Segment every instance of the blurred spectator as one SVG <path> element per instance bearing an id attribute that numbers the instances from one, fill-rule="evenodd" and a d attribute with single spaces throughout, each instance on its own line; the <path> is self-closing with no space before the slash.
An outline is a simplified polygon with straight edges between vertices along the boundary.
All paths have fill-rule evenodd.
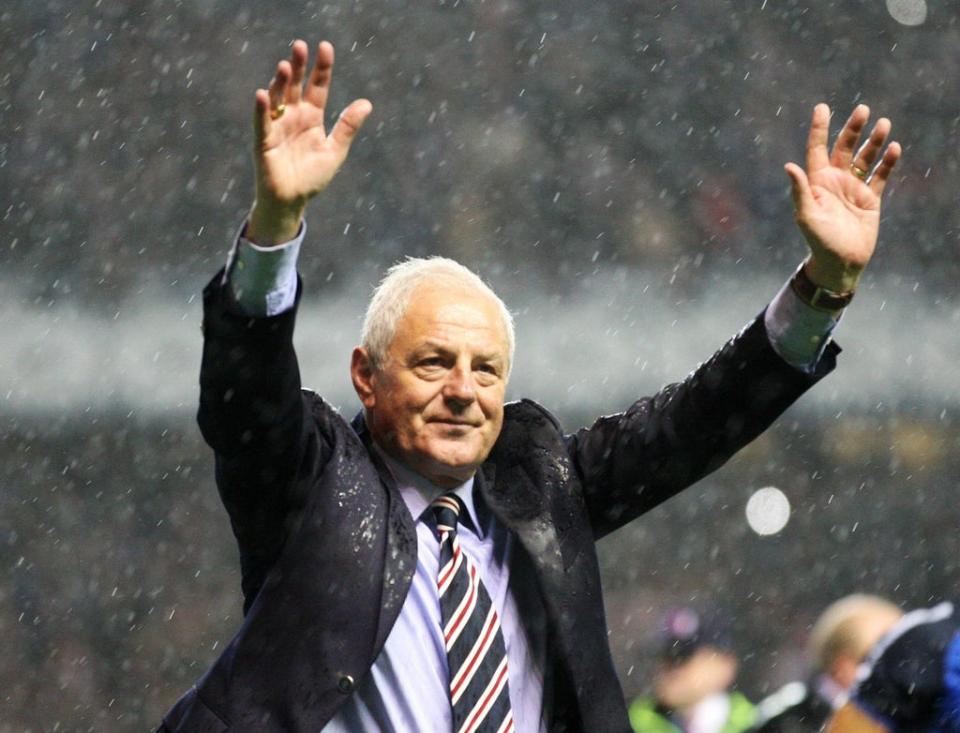
<path id="1" fill-rule="evenodd" d="M 888 600 L 873 595 L 855 594 L 843 598 L 830 605 L 820 616 L 814 626 L 809 639 L 809 652 L 817 670 L 807 682 L 791 682 L 759 703 L 757 707 L 757 733 L 802 733 L 820 731 L 833 711 L 846 702 L 849 691 L 855 682 L 858 668 L 872 647 L 902 615 L 901 610 Z"/>
<path id="2" fill-rule="evenodd" d="M 857 682 L 848 702 L 839 709 L 828 725 L 828 733 L 897 733 L 901 732 L 922 733 L 955 733 L 960 730 L 960 619 L 952 603 L 944 602 L 932 608 L 916 610 L 901 616 L 874 646 L 857 674 Z"/>
<path id="3" fill-rule="evenodd" d="M 665 620 L 664 633 L 653 683 L 653 696 L 637 698 L 629 708 L 631 724 L 637 733 L 735 733 L 749 729 L 755 718 L 754 706 L 741 694 L 732 690 L 739 664 L 737 657 L 733 652 L 728 629 L 719 617 L 700 613 L 690 608 L 680 608 L 670 612 Z"/>

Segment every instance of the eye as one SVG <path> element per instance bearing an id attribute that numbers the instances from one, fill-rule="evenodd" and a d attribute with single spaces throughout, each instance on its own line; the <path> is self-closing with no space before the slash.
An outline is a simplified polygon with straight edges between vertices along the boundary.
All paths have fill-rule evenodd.
<path id="1" fill-rule="evenodd" d="M 496 364 L 492 363 L 481 363 L 474 367 L 475 371 L 479 373 L 485 381 L 491 381 L 496 378 L 500 378 L 500 370 Z"/>
<path id="2" fill-rule="evenodd" d="M 431 355 L 433 356 L 423 357 L 415 362 L 415 368 L 422 373 L 427 374 L 436 374 L 441 372 L 447 366 L 443 357 L 439 355 Z"/>

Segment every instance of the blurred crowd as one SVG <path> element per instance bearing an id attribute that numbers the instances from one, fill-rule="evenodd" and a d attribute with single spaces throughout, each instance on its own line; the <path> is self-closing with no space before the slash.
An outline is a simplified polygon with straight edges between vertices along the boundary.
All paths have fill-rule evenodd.
<path id="1" fill-rule="evenodd" d="M 662 268 L 698 285 L 720 272 L 791 268 L 802 250 L 793 233 L 783 162 L 800 158 L 811 108 L 825 100 L 843 117 L 859 101 L 890 117 L 906 154 L 890 192 L 876 271 L 895 272 L 927 289 L 952 287 L 960 269 L 954 188 L 958 123 L 955 86 L 947 81 L 960 34 L 954 11 L 937 6 L 917 28 L 898 25 L 881 2 L 824 3 L 778 2 L 519 2 L 512 0 L 268 4 L 264 2 L 152 2 L 142 6 L 46 0 L 3 11 L 0 52 L 7 72 L 0 81 L 0 118 L 7 133 L 0 149 L 0 187 L 4 195 L 4 276 L 18 281 L 26 296 L 49 300 L 81 297 L 104 310 L 152 285 L 175 296 L 201 285 L 252 198 L 249 125 L 253 87 L 266 84 L 279 51 L 295 36 L 332 39 L 339 59 L 332 109 L 362 95 L 374 101 L 375 112 L 330 198 L 312 214 L 310 240 L 324 243 L 303 265 L 309 282 L 351 283 L 357 273 L 366 279 L 400 256 L 442 252 L 488 274 L 563 289 L 576 274 L 606 267 Z"/>

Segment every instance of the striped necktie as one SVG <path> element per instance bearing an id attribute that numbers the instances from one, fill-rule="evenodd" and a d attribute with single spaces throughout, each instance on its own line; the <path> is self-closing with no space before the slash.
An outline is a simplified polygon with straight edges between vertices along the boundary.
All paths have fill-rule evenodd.
<path id="1" fill-rule="evenodd" d="M 508 689 L 508 663 L 498 615 L 485 588 L 479 578 L 476 565 L 461 548 L 457 535 L 457 520 L 464 506 L 455 494 L 449 493 L 437 498 L 431 505 L 436 517 L 440 544 L 440 566 L 438 584 L 443 630 L 450 672 L 450 693 L 455 733 L 511 733 L 514 729 Z"/>

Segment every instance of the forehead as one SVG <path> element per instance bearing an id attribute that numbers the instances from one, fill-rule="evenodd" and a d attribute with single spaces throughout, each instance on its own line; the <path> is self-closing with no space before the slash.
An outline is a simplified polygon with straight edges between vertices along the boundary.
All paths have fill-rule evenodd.
<path id="1" fill-rule="evenodd" d="M 464 284 L 426 283 L 417 287 L 412 294 L 406 309 L 397 326 L 393 346 L 415 347 L 428 342 L 435 342 L 448 345 L 469 344 L 473 347 L 500 352 L 505 356 L 508 348 L 506 329 L 498 304 L 486 293 Z"/>

